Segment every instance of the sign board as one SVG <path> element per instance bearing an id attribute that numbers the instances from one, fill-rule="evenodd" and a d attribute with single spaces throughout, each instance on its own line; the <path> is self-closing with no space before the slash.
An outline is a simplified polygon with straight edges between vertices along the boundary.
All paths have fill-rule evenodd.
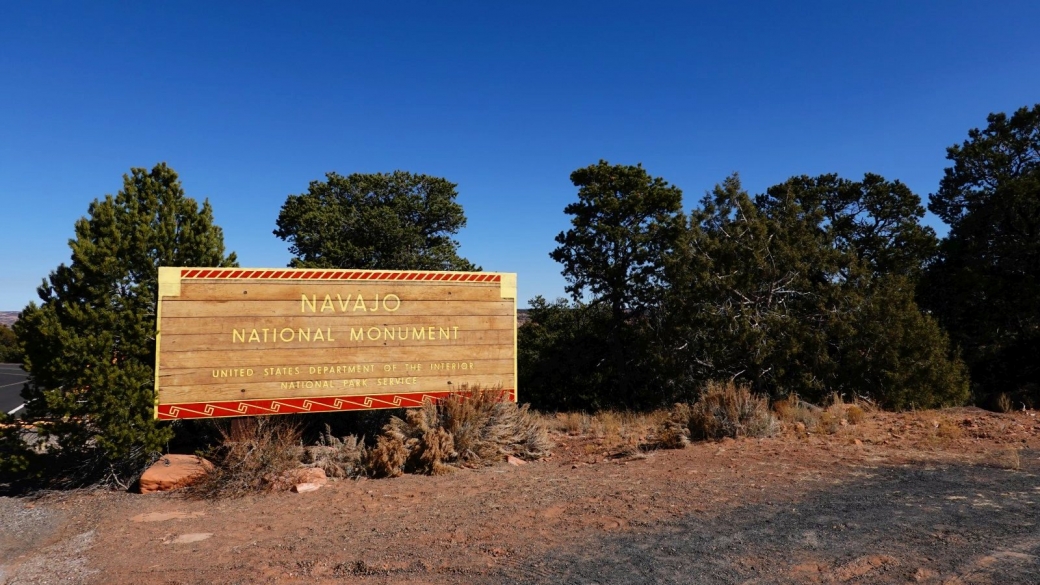
<path id="1" fill-rule="evenodd" d="M 516 401 L 516 275 L 511 273 L 294 269 L 199 268 L 160 267 L 159 285 L 155 418 L 160 419 L 200 418 L 301 413 L 420 406 L 425 398 L 438 399 L 467 388 L 500 388 Z"/>

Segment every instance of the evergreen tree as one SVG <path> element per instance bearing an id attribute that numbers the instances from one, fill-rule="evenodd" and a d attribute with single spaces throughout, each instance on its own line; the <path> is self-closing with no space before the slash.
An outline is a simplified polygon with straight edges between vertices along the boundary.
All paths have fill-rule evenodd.
<path id="1" fill-rule="evenodd" d="M 275 235 L 290 243 L 290 251 L 295 255 L 289 266 L 304 268 L 333 268 L 472 271 L 481 269 L 457 254 L 459 243 L 452 238 L 467 222 L 462 208 L 456 201 L 456 185 L 442 178 L 397 171 L 387 174 L 353 174 L 345 177 L 329 172 L 325 181 L 312 181 L 306 193 L 289 196 L 279 213 Z"/>
<path id="2" fill-rule="evenodd" d="M 955 343 L 962 347 L 972 375 L 977 401 L 986 402 L 1005 392 L 1017 395 L 1016 400 L 1040 406 L 1040 292 L 1040 103 L 1030 108 L 1021 108 L 1009 117 L 1002 113 L 989 115 L 986 129 L 972 129 L 965 143 L 947 148 L 947 158 L 954 164 L 946 170 L 937 193 L 930 197 L 929 208 L 951 227 L 920 290 L 921 301 L 937 315 Z"/>
<path id="3" fill-rule="evenodd" d="M 199 205 L 185 195 L 176 173 L 163 162 L 152 169 L 134 168 L 123 179 L 123 190 L 90 203 L 87 216 L 75 222 L 75 237 L 70 240 L 71 264 L 61 264 L 38 289 L 41 304 L 30 303 L 14 326 L 25 351 L 25 366 L 30 375 L 25 392 L 26 418 L 37 421 L 41 441 L 56 437 L 58 449 L 50 454 L 67 455 L 77 468 L 63 470 L 85 480 L 101 469 L 115 474 L 136 464 L 150 452 L 158 450 L 173 436 L 170 427 L 153 420 L 157 279 L 158 266 L 237 266 L 234 253 L 225 257 L 222 230 L 214 224 L 209 202 Z"/>
<path id="4" fill-rule="evenodd" d="M 963 368 L 950 351 L 948 341 L 932 318 L 922 314 L 912 299 L 913 281 L 934 242 L 934 235 L 917 223 L 923 213 L 919 199 L 903 186 L 870 174 L 860 183 L 825 175 L 817 178 L 795 177 L 752 200 L 735 175 L 716 188 L 694 213 L 685 276 L 675 280 L 667 314 L 679 322 L 675 354 L 687 379 L 698 380 L 721 377 L 745 380 L 758 391 L 774 394 L 796 393 L 810 400 L 820 400 L 831 392 L 868 396 L 889 407 L 926 406 L 963 402 L 967 389 Z"/>
<path id="5" fill-rule="evenodd" d="M 4 324 L 0 324 L 0 363 L 22 363 L 22 352 L 13 330 Z"/>
<path id="6" fill-rule="evenodd" d="M 539 296 L 531 300 L 526 322 L 518 328 L 518 366 L 519 386 L 523 393 L 523 399 L 543 410 L 588 411 L 614 406 L 631 405 L 631 400 L 608 391 L 612 369 L 604 366 L 604 336 L 609 332 L 611 316 L 607 306 L 572 303 L 563 298 L 551 303 Z"/>
<path id="7" fill-rule="evenodd" d="M 612 165 L 603 161 L 575 171 L 570 176 L 578 191 L 578 200 L 566 206 L 565 213 L 571 215 L 571 229 L 557 235 L 558 247 L 549 255 L 560 264 L 575 306 L 537 306 L 535 313 L 544 322 L 531 321 L 548 334 L 543 340 L 553 340 L 559 345 L 551 346 L 567 352 L 580 352 L 581 357 L 563 356 L 565 361 L 577 360 L 586 367 L 571 371 L 583 388 L 594 381 L 598 395 L 583 391 L 590 406 L 640 408 L 660 406 L 673 398 L 660 361 L 660 305 L 669 286 L 667 270 L 685 235 L 686 217 L 682 210 L 682 191 L 659 177 L 652 177 L 642 166 Z M 552 327 L 576 326 L 580 323 L 586 329 L 580 332 L 552 331 Z M 551 352 L 543 354 L 545 368 L 555 362 Z M 534 328 L 524 336 L 536 334 Z"/>
<path id="8" fill-rule="evenodd" d="M 655 304 L 666 284 L 662 266 L 676 249 L 685 227 L 685 216 L 682 211 L 682 191 L 659 177 L 652 177 L 639 165 L 612 165 L 602 159 L 598 164 L 575 170 L 570 179 L 578 189 L 578 201 L 565 206 L 564 212 L 571 215 L 572 228 L 555 237 L 559 246 L 549 255 L 563 266 L 563 275 L 568 280 L 567 290 L 575 301 L 582 301 L 588 291 L 594 304 L 606 303 L 617 323 L 634 314 L 639 315 Z"/>

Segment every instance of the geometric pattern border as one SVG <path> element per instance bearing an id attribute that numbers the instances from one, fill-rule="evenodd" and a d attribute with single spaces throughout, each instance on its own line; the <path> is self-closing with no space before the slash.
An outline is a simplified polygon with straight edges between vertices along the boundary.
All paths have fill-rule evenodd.
<path id="1" fill-rule="evenodd" d="M 163 420 L 198 418 L 213 418 L 341 411 L 415 407 L 422 406 L 424 400 L 429 399 L 435 402 L 457 392 L 443 391 L 445 392 L 430 392 L 358 396 L 318 397 L 202 402 L 158 405 L 157 418 Z M 504 396 L 515 402 L 516 398 L 514 389 L 504 389 Z"/>
<path id="2" fill-rule="evenodd" d="M 308 270 L 304 269 L 280 270 L 276 269 L 258 270 L 226 269 L 181 269 L 181 279 L 262 279 L 266 280 L 279 279 L 310 280 L 403 281 L 419 281 L 428 282 L 433 281 L 456 282 L 501 282 L 501 274 L 433 272 L 395 272 L 332 270 Z"/>

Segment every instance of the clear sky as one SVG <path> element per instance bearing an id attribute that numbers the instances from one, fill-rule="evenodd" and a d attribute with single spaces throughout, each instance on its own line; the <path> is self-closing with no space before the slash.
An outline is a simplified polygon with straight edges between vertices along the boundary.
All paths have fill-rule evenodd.
<path id="1" fill-rule="evenodd" d="M 290 258 L 286 244 L 271 234 L 282 203 L 327 173 L 410 171 L 441 176 L 455 182 L 470 224 L 459 235 L 461 254 L 488 270 L 518 272 L 521 304 L 535 295 L 562 297 L 564 282 L 549 254 L 569 220 L 561 210 L 577 196 L 568 174 L 601 159 L 643 166 L 683 189 L 688 207 L 734 170 L 754 194 L 793 175 L 835 172 L 852 179 L 871 171 L 906 183 L 923 198 L 935 191 L 945 165 L 945 149 L 985 123 L 986 114 L 1040 103 L 1040 1 L 754 2 L 426 2 L 2 2 L 0 13 L 0 310 L 20 310 L 32 299 L 41 280 L 69 257 L 68 240 L 91 200 L 119 190 L 123 173 L 165 161 L 179 173 L 188 196 L 210 199 L 226 242 L 244 267 L 283 267 Z"/>

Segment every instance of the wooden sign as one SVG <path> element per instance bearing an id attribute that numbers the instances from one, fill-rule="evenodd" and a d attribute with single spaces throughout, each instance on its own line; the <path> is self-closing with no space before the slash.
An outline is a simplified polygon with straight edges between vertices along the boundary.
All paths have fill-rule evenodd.
<path id="1" fill-rule="evenodd" d="M 161 267 L 159 271 L 159 287 L 155 418 L 160 419 L 227 417 L 421 406 L 424 398 L 438 399 L 467 388 L 500 388 L 516 401 L 516 275 L 511 273 Z"/>

